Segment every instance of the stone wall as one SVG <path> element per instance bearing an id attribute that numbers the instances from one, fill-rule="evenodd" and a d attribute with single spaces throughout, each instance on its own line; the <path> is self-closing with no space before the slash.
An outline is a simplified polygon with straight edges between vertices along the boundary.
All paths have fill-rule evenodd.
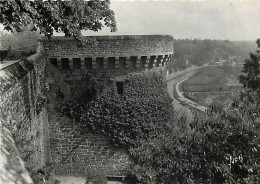
<path id="1" fill-rule="evenodd" d="M 64 77 L 63 73 L 58 70 L 48 63 L 46 66 L 47 76 L 46 81 L 48 81 L 48 120 L 50 127 L 50 137 L 52 161 L 53 161 L 55 173 L 59 175 L 69 175 L 87 177 L 89 172 L 98 172 L 104 176 L 117 176 L 126 175 L 129 170 L 130 160 L 126 150 L 113 147 L 108 136 L 96 134 L 83 127 L 80 123 L 73 119 L 68 117 L 61 113 L 59 103 L 60 102 L 59 91 L 61 91 L 65 99 L 70 98 L 76 98 L 81 95 L 89 88 L 88 83 L 82 87 L 81 84 L 85 82 L 86 78 L 82 76 L 76 80 L 71 74 Z M 93 78 L 100 79 L 105 85 L 108 80 L 108 78 L 102 80 L 98 75 Z"/>
<path id="2" fill-rule="evenodd" d="M 68 77 L 63 79 L 61 71 L 54 70 L 53 74 L 47 72 L 50 78 L 49 82 L 57 85 L 50 85 L 48 93 L 48 120 L 50 124 L 50 137 L 52 157 L 55 168 L 55 173 L 61 175 L 88 176 L 89 170 L 96 170 L 107 176 L 125 176 L 130 172 L 132 161 L 128 154 L 127 150 L 114 147 L 111 143 L 111 139 L 107 136 L 93 133 L 80 122 L 75 119 L 65 115 L 59 111 L 58 100 L 62 101 L 59 96 L 58 90 L 64 91 L 64 100 L 73 97 L 78 98 L 70 94 L 76 91 L 79 97 L 86 91 L 85 87 L 79 87 Z M 133 119 L 135 122 L 147 117 L 146 121 L 154 121 L 155 117 L 159 116 L 156 121 L 167 121 L 168 115 L 163 111 L 161 107 L 171 110 L 171 103 L 166 90 L 166 77 L 165 67 L 153 68 L 155 69 L 140 72 L 136 72 L 128 75 L 121 75 L 110 81 L 108 76 L 89 76 L 91 78 L 100 81 L 98 84 L 107 86 L 99 95 L 111 94 L 111 98 L 118 98 L 118 103 L 132 104 L 134 108 L 136 102 L 136 108 L 131 111 L 137 112 L 136 117 L 130 116 L 128 120 Z M 123 93 L 119 94 L 117 83 L 122 83 Z M 76 82 L 81 85 L 86 78 L 83 77 Z M 148 108 L 150 110 L 151 116 L 145 112 Z M 53 69 L 52 65 L 47 66 L 47 70 Z M 95 101 L 94 103 L 99 107 L 99 103 Z M 91 105 L 89 108 L 95 109 Z M 162 110 L 164 115 L 160 114 Z M 129 103 L 126 99 L 130 99 Z M 139 113 L 146 113 L 144 114 L 137 114 Z M 141 109 L 145 107 L 147 109 Z"/>
<path id="3" fill-rule="evenodd" d="M 149 36 L 125 36 L 89 37 L 95 39 L 97 43 L 90 43 L 82 48 L 78 45 L 75 40 L 64 38 L 54 38 L 51 40 L 41 40 L 49 60 L 46 66 L 46 79 L 48 86 L 48 121 L 50 125 L 50 132 L 51 152 L 56 174 L 66 175 L 86 176 L 89 170 L 93 169 L 101 171 L 105 176 L 110 175 L 115 176 L 122 175 L 126 175 L 131 164 L 131 160 L 128 155 L 126 150 L 116 148 L 111 145 L 109 137 L 102 135 L 98 135 L 85 130 L 81 127 L 80 123 L 66 116 L 57 110 L 59 95 L 64 96 L 64 99 L 69 98 L 76 98 L 84 93 L 90 85 L 88 82 L 89 77 L 95 80 L 99 84 L 106 86 L 116 86 L 117 81 L 123 82 L 127 74 L 135 72 L 141 72 L 145 70 L 165 66 L 173 53 L 173 38 L 170 36 L 164 36 L 153 35 Z M 97 60 L 103 61 L 103 67 L 97 67 Z M 125 86 L 125 90 L 130 90 L 130 95 L 133 91 L 132 89 Z M 125 61 L 123 65 L 119 63 Z"/>
<path id="4" fill-rule="evenodd" d="M 86 57 L 115 57 L 138 56 L 166 55 L 173 54 L 173 37 L 169 35 L 124 35 L 122 36 L 92 36 L 84 37 L 84 39 L 89 41 L 84 46 L 80 46 L 73 38 L 54 37 L 50 40 L 43 38 L 42 42 L 50 58 L 51 57 L 61 57 L 65 56 Z"/>
<path id="5" fill-rule="evenodd" d="M 45 59 L 39 47 L 39 52 L 36 54 L 26 59 L 21 60 L 0 70 L 0 102 L 1 106 L 0 111 L 1 118 L 3 119 L 3 125 L 10 131 L 15 142 L 16 147 L 22 159 L 27 167 L 33 167 L 34 169 L 38 169 L 44 166 L 46 162 L 50 160 L 48 134 L 48 122 L 46 104 L 46 100 L 43 94 L 44 93 L 45 79 Z"/>
<path id="6" fill-rule="evenodd" d="M 22 160 L 20 156 L 19 152 L 16 147 L 16 145 L 13 139 L 12 134 L 6 125 L 5 121 L 1 117 L 0 120 L 0 183 L 3 184 L 14 184 L 12 183 L 19 184 L 32 184 L 33 182 L 28 172 L 25 168 L 24 162 Z"/>
<path id="7" fill-rule="evenodd" d="M 73 119 L 66 117 L 57 110 L 57 106 L 59 93 L 72 98 L 83 93 L 85 88 L 90 87 L 88 82 L 85 80 L 87 75 L 97 80 L 97 82 L 116 86 L 116 80 L 121 83 L 125 76 L 129 73 L 165 66 L 173 54 L 173 37 L 165 35 L 152 35 L 148 36 L 118 36 L 90 37 L 96 42 L 90 42 L 82 48 L 75 40 L 69 39 L 54 38 L 50 41 L 42 40 L 37 53 L 27 59 L 21 60 L 5 68 L 0 70 L 0 100 L 1 104 L 0 113 L 3 125 L 11 135 L 9 141 L 10 145 L 14 147 L 14 157 L 18 158 L 20 165 L 17 171 L 20 172 L 19 168 L 24 167 L 19 157 L 24 161 L 26 166 L 38 169 L 42 167 L 48 162 L 52 161 L 56 174 L 67 175 L 76 175 L 85 176 L 90 170 L 97 170 L 111 176 L 125 175 L 129 170 L 131 162 L 126 150 L 113 147 L 108 137 L 103 135 L 98 135 L 82 128 L 80 124 Z M 13 163 L 11 169 L 16 169 Z"/>
<path id="8" fill-rule="evenodd" d="M 84 39 L 89 41 L 84 46 L 80 46 L 78 42 L 73 39 L 60 37 L 55 37 L 51 40 L 40 40 L 45 49 L 50 63 L 52 63 L 53 67 L 57 67 L 65 75 L 72 74 L 77 77 L 81 74 L 91 73 L 95 75 L 108 75 L 111 77 L 142 70 L 150 69 L 155 67 L 166 66 L 173 56 L 173 37 L 168 35 L 135 35 L 129 36 L 102 36 L 84 37 Z"/>
<path id="9" fill-rule="evenodd" d="M 51 141 L 51 148 L 53 161 L 54 165 L 55 173 L 59 175 L 70 175 L 77 176 L 88 177 L 89 173 L 97 171 L 95 174 L 102 174 L 105 176 L 111 175 L 114 176 L 122 176 L 126 175 L 129 170 L 130 160 L 126 150 L 113 147 L 110 142 L 110 139 L 106 136 L 96 134 L 89 132 L 81 126 L 78 122 L 74 122 L 70 119 L 64 116 L 53 113 L 49 115 L 49 120 L 53 121 L 52 122 Z"/>

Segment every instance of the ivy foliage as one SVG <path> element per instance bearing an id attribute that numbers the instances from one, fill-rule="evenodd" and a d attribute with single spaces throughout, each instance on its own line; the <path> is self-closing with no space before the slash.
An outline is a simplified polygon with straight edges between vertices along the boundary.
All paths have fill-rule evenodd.
<path id="1" fill-rule="evenodd" d="M 155 69 L 153 70 L 130 74 L 125 77 L 124 90 L 124 94 L 122 95 L 118 94 L 116 83 L 107 84 L 105 88 L 98 80 L 92 80 L 98 90 L 95 91 L 100 91 L 100 87 L 104 90 L 93 99 L 85 101 L 82 101 L 82 96 L 78 99 L 71 99 L 60 106 L 62 112 L 77 120 L 85 127 L 91 131 L 109 136 L 115 146 L 119 146 L 128 148 L 137 146 L 139 141 L 147 139 L 150 135 L 156 136 L 160 133 L 159 129 L 163 130 L 167 123 L 170 122 L 173 116 L 173 110 L 171 104 L 171 100 L 166 91 L 165 73 L 163 69 Z"/>
<path id="2" fill-rule="evenodd" d="M 53 34 L 54 31 L 59 32 L 64 32 L 66 36 L 73 36 L 77 38 L 80 36 L 80 30 L 86 30 L 97 31 L 102 30 L 103 24 L 111 29 L 111 31 L 116 31 L 116 23 L 113 11 L 109 9 L 109 0 L 102 1 L 92 0 L 88 1 L 82 0 L 78 0 L 64 1 L 60 0 L 54 1 L 50 0 L 46 1 L 41 0 L 37 1 L 23 0 L 14 0 L 12 1 L 1 1 L 0 4 L 1 11 L 0 18 L 0 23 L 3 24 L 4 28 L 9 31 L 21 31 L 23 26 L 31 24 L 33 25 L 31 30 L 35 31 L 39 29 L 41 33 L 50 38 Z"/>

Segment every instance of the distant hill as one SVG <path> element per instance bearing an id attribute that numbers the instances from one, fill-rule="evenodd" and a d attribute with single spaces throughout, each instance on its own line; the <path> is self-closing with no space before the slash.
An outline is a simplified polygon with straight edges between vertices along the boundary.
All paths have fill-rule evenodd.
<path id="1" fill-rule="evenodd" d="M 241 53 L 244 57 L 245 58 L 249 56 L 247 55 L 251 52 L 256 52 L 254 51 L 258 48 L 257 47 L 256 41 L 233 41 L 233 43 L 239 47 L 243 53 Z"/>
<path id="2" fill-rule="evenodd" d="M 168 67 L 169 69 L 173 68 L 174 70 L 183 69 L 191 65 L 195 65 L 200 66 L 207 63 L 211 63 L 212 61 L 223 60 L 228 60 L 231 58 L 238 58 L 236 62 L 243 62 L 248 56 L 249 52 L 254 52 L 256 49 L 256 45 L 255 41 L 240 41 L 218 40 L 213 40 L 207 39 L 203 40 L 197 39 L 178 39 L 174 41 L 174 57 L 170 63 Z"/>

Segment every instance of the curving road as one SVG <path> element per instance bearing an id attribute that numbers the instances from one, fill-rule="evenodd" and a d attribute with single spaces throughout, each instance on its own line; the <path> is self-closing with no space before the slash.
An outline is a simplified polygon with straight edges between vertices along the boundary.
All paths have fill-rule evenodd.
<path id="1" fill-rule="evenodd" d="M 188 99 L 183 96 L 183 91 L 182 93 L 179 89 L 179 85 L 190 77 L 194 75 L 199 69 L 207 66 L 201 66 L 203 67 L 198 67 L 190 68 L 187 70 L 171 75 L 167 76 L 167 86 L 169 95 L 173 100 L 173 105 L 175 110 L 178 111 L 184 111 L 185 113 L 190 115 L 191 118 L 192 114 L 192 109 L 196 109 L 204 112 L 207 108 L 198 104 L 195 102 Z M 174 91 L 176 92 L 175 95 L 176 94 L 174 98 L 174 95 L 173 96 Z"/>
<path id="2" fill-rule="evenodd" d="M 206 112 L 207 108 L 198 104 L 195 102 L 187 98 L 183 95 L 184 93 L 185 92 L 181 92 L 179 89 L 179 85 L 183 82 L 189 79 L 190 78 L 187 78 L 179 82 L 175 85 L 175 90 L 178 96 L 177 100 L 178 100 L 194 108 L 203 112 Z"/>

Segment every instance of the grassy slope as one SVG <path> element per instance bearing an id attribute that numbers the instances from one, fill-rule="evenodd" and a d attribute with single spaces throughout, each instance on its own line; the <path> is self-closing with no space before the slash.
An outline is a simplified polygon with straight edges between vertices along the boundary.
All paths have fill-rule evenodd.
<path id="1" fill-rule="evenodd" d="M 238 79 L 242 69 L 243 65 L 238 65 L 236 66 L 216 66 L 205 68 L 200 70 L 192 77 L 188 80 L 183 83 L 182 87 L 183 91 L 189 92 L 196 91 L 208 92 L 209 91 L 228 91 L 234 89 L 239 89 L 241 85 L 239 83 Z M 224 95 L 197 94 L 192 96 L 188 96 L 188 97 L 197 102 L 203 105 L 210 105 L 214 100 L 223 103 L 228 103 L 233 95 L 222 94 Z"/>

